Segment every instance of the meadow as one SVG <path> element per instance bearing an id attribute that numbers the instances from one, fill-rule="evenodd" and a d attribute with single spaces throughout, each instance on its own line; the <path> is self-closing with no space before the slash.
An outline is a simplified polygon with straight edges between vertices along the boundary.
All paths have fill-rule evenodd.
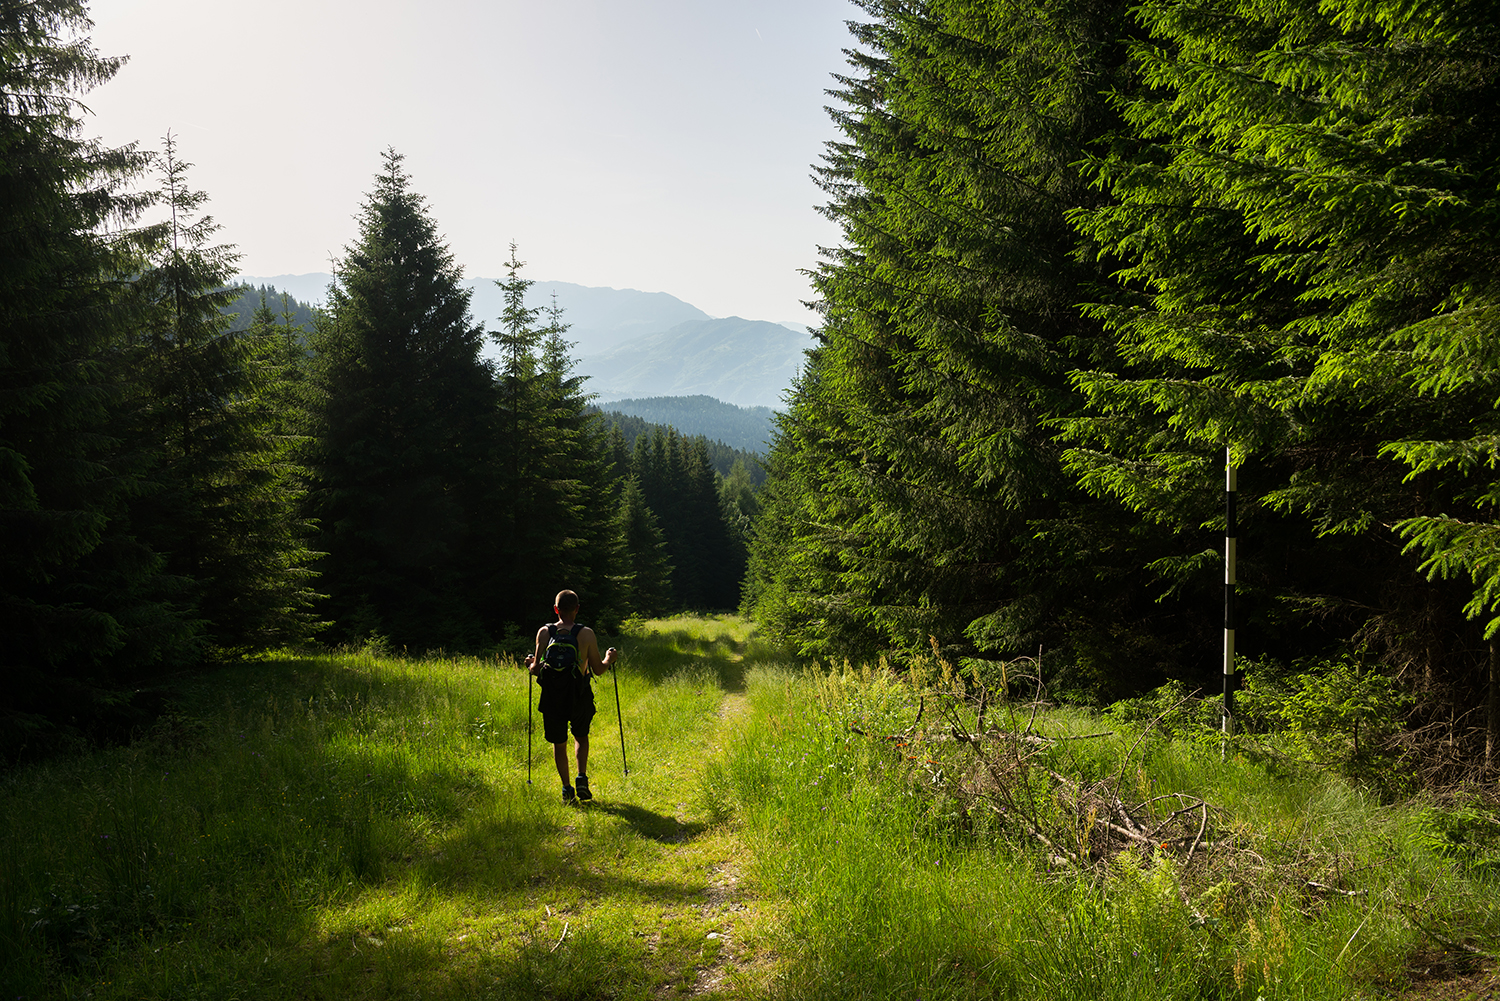
<path id="1" fill-rule="evenodd" d="M 684 617 L 633 624 L 622 638 L 618 691 L 626 742 L 622 759 L 612 678 L 600 678 L 589 769 L 597 802 L 568 807 L 537 721 L 528 785 L 528 679 L 512 660 L 396 657 L 378 650 L 263 658 L 203 676 L 182 687 L 171 711 L 136 741 L 10 770 L 0 782 L 0 966 L 5 998 L 1097 998 L 1339 998 L 1484 996 L 1500 931 L 1500 824 L 1479 799 L 1412 797 L 1392 803 L 1343 778 L 1258 752 L 1134 721 L 1037 705 L 1001 685 L 998 696 L 939 661 L 898 675 L 882 665 L 792 665 L 739 619 Z"/>

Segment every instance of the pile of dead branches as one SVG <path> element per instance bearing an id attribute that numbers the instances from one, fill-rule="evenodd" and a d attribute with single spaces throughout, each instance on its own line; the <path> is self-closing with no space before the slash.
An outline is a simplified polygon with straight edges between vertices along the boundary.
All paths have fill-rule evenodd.
<path id="1" fill-rule="evenodd" d="M 1296 887 L 1315 907 L 1317 899 L 1362 892 L 1348 889 L 1337 858 L 1321 856 L 1311 844 L 1274 843 L 1265 833 L 1249 831 L 1214 804 L 1188 791 L 1168 791 L 1142 795 L 1141 759 L 1157 724 L 1147 724 L 1107 774 L 1097 775 L 1097 766 L 1080 767 L 1072 750 L 1086 742 L 1121 738 L 1115 730 L 1060 736 L 1041 733 L 1035 723 L 1047 703 L 1041 699 L 990 703 L 991 693 L 977 686 L 932 688 L 919 698 L 917 713 L 909 725 L 894 733 L 870 733 L 855 725 L 850 731 L 881 742 L 904 761 L 916 784 L 933 796 L 946 798 L 973 827 L 982 817 L 1016 843 L 1032 845 L 1050 868 L 1104 879 L 1118 855 L 1130 849 L 1147 860 L 1170 856 L 1179 877 L 1178 892 L 1185 907 L 1196 919 L 1188 888 L 1228 880 L 1257 895 Z M 986 715 L 1002 716 L 1003 724 L 986 723 Z"/>

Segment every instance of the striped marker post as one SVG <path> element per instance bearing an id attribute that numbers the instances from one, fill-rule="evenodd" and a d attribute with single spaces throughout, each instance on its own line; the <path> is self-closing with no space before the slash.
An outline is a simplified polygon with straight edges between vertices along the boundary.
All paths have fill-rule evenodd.
<path id="1" fill-rule="evenodd" d="M 1226 736 L 1234 733 L 1235 642 L 1235 610 L 1237 539 L 1236 501 L 1237 473 L 1230 451 L 1226 447 L 1226 482 L 1225 505 L 1226 528 L 1225 553 L 1223 680 L 1223 732 Z"/>

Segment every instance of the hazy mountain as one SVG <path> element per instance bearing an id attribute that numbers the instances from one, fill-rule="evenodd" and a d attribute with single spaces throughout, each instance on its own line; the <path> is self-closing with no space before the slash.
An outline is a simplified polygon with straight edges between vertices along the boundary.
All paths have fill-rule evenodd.
<path id="1" fill-rule="evenodd" d="M 712 441 L 718 441 L 741 451 L 765 454 L 774 430 L 772 409 L 765 406 L 742 407 L 725 403 L 704 394 L 685 397 L 656 397 L 641 399 L 626 399 L 599 404 L 600 410 L 640 418 L 651 424 L 668 425 L 689 436 L 702 436 Z"/>
<path id="2" fill-rule="evenodd" d="M 591 377 L 589 388 L 606 400 L 621 397 L 705 395 L 740 406 L 777 406 L 801 368 L 804 350 L 812 344 L 810 336 L 773 322 L 730 318 L 687 321 L 662 332 L 638 337 L 608 351 L 583 355 L 577 371 Z"/>
<path id="3" fill-rule="evenodd" d="M 564 309 L 563 321 L 572 325 L 567 337 L 576 343 L 578 355 L 584 356 L 613 348 L 624 341 L 645 334 L 659 332 L 686 321 L 710 319 L 707 313 L 667 293 L 582 286 L 568 282 L 539 281 L 530 288 L 527 305 L 549 309 L 555 291 L 558 305 Z M 332 275 L 322 273 L 268 277 L 241 276 L 240 281 L 256 286 L 271 285 L 306 303 L 323 304 Z M 504 307 L 502 290 L 491 279 L 468 279 L 462 283 L 472 291 L 471 312 L 477 321 L 494 330 Z"/>
<path id="4" fill-rule="evenodd" d="M 667 329 L 685 321 L 710 319 L 707 313 L 667 293 L 582 286 L 565 282 L 539 281 L 530 288 L 527 305 L 550 308 L 555 291 L 558 305 L 564 309 L 563 321 L 571 325 L 567 338 L 576 343 L 577 356 L 584 357 L 614 348 L 626 340 Z M 503 309 L 503 292 L 489 279 L 476 279 L 463 282 L 474 291 L 471 306 L 472 314 L 490 329 L 495 329 Z"/>
<path id="5" fill-rule="evenodd" d="M 537 282 L 530 290 L 528 306 L 549 307 L 555 292 L 579 360 L 577 372 L 591 377 L 588 387 L 604 405 L 623 398 L 706 396 L 741 406 L 777 407 L 802 365 L 804 351 L 812 342 L 805 326 L 790 322 L 776 323 L 731 317 L 718 319 L 667 293 L 590 287 L 564 282 Z M 270 285 L 312 305 L 324 303 L 331 276 L 323 272 L 301 275 L 243 276 L 238 280 L 255 286 Z M 471 310 L 476 321 L 493 330 L 503 309 L 503 294 L 491 279 L 471 279 L 463 283 L 472 290 Z M 495 357 L 496 348 L 487 343 L 486 356 Z"/>

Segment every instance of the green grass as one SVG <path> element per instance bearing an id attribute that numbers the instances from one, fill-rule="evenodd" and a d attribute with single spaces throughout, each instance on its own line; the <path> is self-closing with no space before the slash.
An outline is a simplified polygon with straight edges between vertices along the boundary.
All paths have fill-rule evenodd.
<path id="1" fill-rule="evenodd" d="M 1465 860 L 1433 818 L 1446 812 L 1421 802 L 1388 807 L 1339 778 L 1312 772 L 1288 776 L 1241 757 L 1128 729 L 1097 739 L 1060 742 L 1038 753 L 1038 762 L 1087 781 L 1115 777 L 1139 800 L 1178 791 L 1209 801 L 1219 846 L 1187 859 L 1183 847 L 1136 849 L 1103 857 L 1090 867 L 1064 867 L 1006 816 L 985 808 L 999 797 L 983 794 L 971 745 L 940 740 L 956 715 L 903 743 L 882 738 L 909 730 L 921 704 L 917 691 L 876 671 L 812 677 L 774 669 L 751 672 L 753 723 L 709 771 L 713 782 L 730 788 L 765 892 L 789 901 L 777 946 L 788 959 L 771 992 L 777 997 L 1228 998 L 1337 998 L 1383 995 L 1400 986 L 1407 957 L 1416 951 L 1474 944 L 1493 952 L 1500 929 L 1500 887 L 1492 877 L 1495 844 Z M 1074 737 L 1107 729 L 1111 724 L 1087 713 L 1053 712 L 1037 719 L 1038 733 Z M 1036 804 L 1060 844 L 1070 821 L 1086 826 L 1033 771 Z M 925 691 L 927 713 L 941 692 Z M 1022 730 L 1027 716 L 1004 721 Z"/>
<path id="2" fill-rule="evenodd" d="M 708 993 L 749 998 L 1340 998 L 1390 996 L 1410 954 L 1466 945 L 1494 951 L 1500 918 L 1494 814 L 1477 805 L 1384 804 L 1341 779 L 1310 771 L 1288 775 L 1255 760 L 1064 710 L 1039 715 L 1037 733 L 1077 737 L 1116 727 L 1115 733 L 1040 748 L 1034 762 L 1090 782 L 1117 782 L 1126 799 L 1182 792 L 1212 802 L 1215 849 L 1130 850 L 1082 867 L 1061 864 L 1000 811 L 974 746 L 944 739 L 945 728 L 973 726 L 973 711 L 931 678 L 920 691 L 880 670 L 809 673 L 784 662 L 741 620 L 686 617 L 633 624 L 623 638 L 619 689 L 630 770 L 622 769 L 612 678 L 599 679 L 589 774 L 599 802 L 586 810 L 562 805 L 549 749 L 536 734 L 532 785 L 527 787 L 527 677 L 511 661 L 411 660 L 366 653 L 271 658 L 200 677 L 156 730 L 131 745 L 17 770 L 0 781 L 0 981 L 6 998 L 660 998 Z M 1035 811 L 1057 838 L 1088 845 L 1087 826 L 1034 770 L 1025 793 L 1007 800 Z M 988 723 L 1023 729 L 1028 716 L 992 706 Z"/>
<path id="3" fill-rule="evenodd" d="M 627 640 L 619 685 L 631 774 L 623 774 L 611 678 L 599 679 L 589 773 L 599 804 L 585 811 L 562 805 L 550 748 L 535 734 L 532 787 L 527 787 L 527 676 L 512 663 L 460 659 L 411 661 L 368 654 L 268 659 L 207 676 L 187 691 L 175 715 L 137 744 L 14 772 L 2 786 L 0 952 L 7 996 L 123 998 L 170 997 L 646 997 L 688 988 L 717 947 L 706 935 L 717 915 L 702 907 L 714 870 L 734 851 L 696 812 L 696 775 L 747 637 L 745 626 L 668 619 Z"/>

